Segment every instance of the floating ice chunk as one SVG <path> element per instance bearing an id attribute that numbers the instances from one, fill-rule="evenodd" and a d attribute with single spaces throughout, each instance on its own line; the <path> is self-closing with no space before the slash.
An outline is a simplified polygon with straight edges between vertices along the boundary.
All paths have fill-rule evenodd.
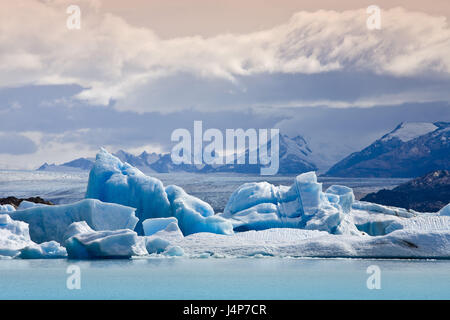
<path id="1" fill-rule="evenodd" d="M 48 259 L 67 258 L 67 252 L 65 248 L 61 246 L 58 242 L 54 241 L 49 242 L 45 242 L 41 244 L 37 244 L 33 243 L 30 245 L 20 250 L 19 258 L 26 259 Z"/>
<path id="2" fill-rule="evenodd" d="M 40 203 L 35 203 L 30 201 L 24 200 L 23 199 L 17 209 L 17 210 L 21 210 L 28 209 L 34 207 L 38 207 L 47 206 L 46 204 Z"/>
<path id="3" fill-rule="evenodd" d="M 317 177 L 315 172 L 309 172 L 298 175 L 296 178 L 294 184 L 298 191 L 299 196 L 299 200 L 301 204 L 301 208 L 303 209 L 303 214 L 308 215 L 314 214 L 320 205 L 320 196 L 322 189 L 322 184 L 317 182 Z"/>
<path id="4" fill-rule="evenodd" d="M 262 203 L 270 203 L 277 204 L 277 199 L 275 195 L 276 192 L 275 187 L 267 182 L 259 182 L 257 183 L 246 183 L 242 185 L 232 193 L 228 202 L 224 210 L 224 214 L 231 215 L 235 213 Z"/>
<path id="5" fill-rule="evenodd" d="M 233 227 L 231 223 L 225 219 L 214 214 L 212 207 L 207 203 L 197 198 L 187 194 L 183 189 L 177 186 L 172 185 L 165 188 L 170 202 L 173 216 L 177 218 L 180 227 L 184 235 L 201 232 L 208 232 L 220 234 L 233 234 Z"/>
<path id="6" fill-rule="evenodd" d="M 85 221 L 73 223 L 78 225 L 70 227 L 70 232 L 80 231 L 66 240 L 65 244 L 69 258 L 76 259 L 120 258 L 130 258 L 131 256 L 144 255 L 148 253 L 145 247 L 145 242 L 143 238 L 137 236 L 136 232 L 127 229 L 108 231 L 95 231 L 89 228 Z"/>
<path id="7" fill-rule="evenodd" d="M 171 216 L 170 204 L 161 181 L 155 178 L 147 176 L 137 169 L 127 163 L 123 163 L 116 157 L 112 155 L 102 148 L 100 152 L 97 154 L 95 163 L 89 175 L 88 188 L 87 186 L 86 198 L 92 198 L 101 200 L 107 202 L 112 202 L 136 208 L 136 215 L 140 221 L 136 229 L 139 234 L 143 234 L 141 223 L 146 219 L 150 218 L 167 217 Z"/>
<path id="8" fill-rule="evenodd" d="M 0 256 L 15 256 L 19 253 L 21 249 L 31 244 L 32 242 L 30 238 L 29 233 L 28 224 L 20 221 L 16 221 L 12 220 L 8 214 L 0 214 Z"/>
<path id="9" fill-rule="evenodd" d="M 314 230 L 326 231 L 333 234 L 337 227 L 340 223 L 342 219 L 342 212 L 335 207 L 331 206 L 324 206 L 316 210 L 315 214 L 306 222 L 305 229 Z"/>
<path id="10" fill-rule="evenodd" d="M 300 228 L 320 230 L 340 234 L 353 234 L 360 233 L 349 217 L 344 222 L 343 206 L 348 213 L 354 198 L 352 190 L 346 187 L 336 186 L 327 193 L 322 193 L 322 184 L 317 182 L 317 178 L 314 172 L 309 172 L 297 176 L 291 187 L 282 186 L 276 187 L 266 182 L 262 183 L 246 183 L 234 191 L 229 200 L 224 211 L 225 212 L 219 215 L 232 221 L 235 231 L 258 230 L 273 228 Z"/>
<path id="11" fill-rule="evenodd" d="M 341 207 L 344 213 L 346 213 L 350 212 L 352 205 L 355 200 L 355 197 L 352 189 L 348 187 L 344 186 L 336 185 L 331 185 L 326 191 L 327 196 L 330 197 L 327 199 L 331 199 L 331 195 L 337 195 L 339 198 L 338 202 L 337 202 Z"/>
<path id="12" fill-rule="evenodd" d="M 234 230 L 238 231 L 257 230 L 262 230 L 272 228 L 292 227 L 293 228 L 299 227 L 299 220 L 295 218 L 282 218 L 280 217 L 277 205 L 272 203 L 262 203 L 238 212 L 231 217 L 230 221 L 232 222 Z"/>
<path id="13" fill-rule="evenodd" d="M 183 249 L 181 247 L 177 246 L 170 246 L 165 252 L 166 255 L 171 256 L 183 256 L 185 254 Z"/>
<path id="14" fill-rule="evenodd" d="M 170 246 L 171 242 L 179 239 L 183 238 L 183 234 L 178 226 L 178 221 L 174 216 L 169 218 L 158 218 L 148 219 L 143 222 L 143 226 L 145 235 L 145 241 L 147 250 L 149 254 L 156 253 L 162 253 L 166 248 Z"/>
<path id="15" fill-rule="evenodd" d="M 4 213 L 13 212 L 17 210 L 13 206 L 9 204 L 4 204 L 6 205 L 0 205 L 0 213 Z"/>
<path id="16" fill-rule="evenodd" d="M 145 237 L 145 242 L 146 248 L 149 254 L 156 253 L 158 254 L 163 252 L 170 246 L 170 242 L 168 240 L 155 236 L 151 236 L 149 237 Z"/>
<path id="17" fill-rule="evenodd" d="M 104 203 L 98 200 L 90 199 L 86 199 L 75 203 L 66 205 L 44 206 L 33 207 L 28 209 L 15 211 L 9 214 L 13 219 L 23 221 L 29 223 L 31 239 L 35 242 L 40 243 L 54 240 L 62 244 L 64 239 L 64 235 L 69 225 L 78 221 L 86 221 L 89 226 L 95 230 L 134 229 L 137 219 L 134 213 L 136 209 L 112 203 Z"/>
<path id="18" fill-rule="evenodd" d="M 171 217 L 167 218 L 159 218 L 147 219 L 142 223 L 143 225 L 144 234 L 147 236 L 153 235 L 159 231 L 163 231 L 164 230 L 169 232 L 171 231 L 175 231 L 179 230 L 178 225 L 178 220 L 174 217 Z"/>
<path id="19" fill-rule="evenodd" d="M 450 216 L 450 204 L 447 204 L 446 206 L 442 208 L 439 212 L 439 215 L 444 216 Z"/>

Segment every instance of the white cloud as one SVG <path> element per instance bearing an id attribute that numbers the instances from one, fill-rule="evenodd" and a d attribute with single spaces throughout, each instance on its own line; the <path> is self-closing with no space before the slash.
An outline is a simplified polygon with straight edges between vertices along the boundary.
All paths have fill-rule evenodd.
<path id="1" fill-rule="evenodd" d="M 18 86 L 30 84 L 53 84 L 76 83 L 87 88 L 76 97 L 97 104 L 107 105 L 112 98 L 125 109 L 133 109 L 132 96 L 136 90 L 152 90 L 152 83 L 164 77 L 180 73 L 191 74 L 197 77 L 226 80 L 239 86 L 237 79 L 243 76 L 277 73 L 294 74 L 312 74 L 338 70 L 370 72 L 377 74 L 404 77 L 412 77 L 436 73 L 448 80 L 450 73 L 450 29 L 446 18 L 415 12 L 409 12 L 399 8 L 382 11 L 382 30 L 369 31 L 366 27 L 367 14 L 365 9 L 341 12 L 332 11 L 298 12 L 286 23 L 264 31 L 246 34 L 225 34 L 209 38 L 197 36 L 162 40 L 150 29 L 135 27 L 121 18 L 104 12 L 100 7 L 99 2 L 79 1 L 82 12 L 81 30 L 67 30 L 66 25 L 67 16 L 65 9 L 70 2 L 62 0 L 53 1 L 18 0 L 7 4 L 2 3 L 0 13 L 0 86 Z"/>

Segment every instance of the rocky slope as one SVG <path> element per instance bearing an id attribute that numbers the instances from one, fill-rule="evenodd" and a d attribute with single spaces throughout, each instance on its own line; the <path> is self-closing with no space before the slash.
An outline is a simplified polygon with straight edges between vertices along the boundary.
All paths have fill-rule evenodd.
<path id="1" fill-rule="evenodd" d="M 386 205 L 411 209 L 421 212 L 434 212 L 438 211 L 443 207 L 450 202 L 450 171 L 446 170 L 437 170 L 403 184 L 391 190 L 384 189 L 377 192 L 368 194 L 361 200 Z"/>

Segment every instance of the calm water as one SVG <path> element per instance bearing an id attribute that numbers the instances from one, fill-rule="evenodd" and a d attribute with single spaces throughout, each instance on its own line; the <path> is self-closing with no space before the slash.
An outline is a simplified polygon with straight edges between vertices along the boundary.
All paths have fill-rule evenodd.
<path id="1" fill-rule="evenodd" d="M 280 259 L 276 258 L 250 259 L 162 259 L 153 258 L 122 261 L 98 261 L 82 262 L 62 260 L 0 260 L 0 299 L 450 299 L 450 261 L 426 261 L 327 259 Z M 68 290 L 66 286 L 67 275 L 66 269 L 69 264 L 77 264 L 81 269 L 81 290 Z M 368 276 L 366 270 L 369 265 L 378 265 L 381 270 L 381 290 L 368 290 L 366 284 Z"/>

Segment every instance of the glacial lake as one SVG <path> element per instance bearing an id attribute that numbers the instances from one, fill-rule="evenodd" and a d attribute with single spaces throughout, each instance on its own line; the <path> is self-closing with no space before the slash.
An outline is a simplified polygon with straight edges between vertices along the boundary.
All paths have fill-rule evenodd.
<path id="1" fill-rule="evenodd" d="M 217 259 L 151 258 L 124 260 L 74 261 L 62 260 L 0 260 L 0 299 L 293 299 L 450 299 L 450 260 L 382 260 L 340 259 L 242 258 Z M 0 197 L 12 196 L 21 197 L 39 196 L 57 203 L 68 203 L 82 199 L 87 188 L 88 172 L 62 172 L 10 171 L 0 170 Z M 195 174 L 152 174 L 167 185 L 176 184 L 184 188 L 187 192 L 212 204 L 216 212 L 221 212 L 234 188 L 246 182 L 267 181 L 276 184 L 291 185 L 295 176 L 277 176 L 269 177 L 220 174 L 209 175 Z M 357 197 L 384 188 L 392 188 L 408 179 L 361 179 L 319 178 L 325 188 L 332 184 L 342 184 L 353 188 Z M 67 268 L 72 265 L 79 265 L 81 273 L 81 290 L 67 290 Z M 369 265 L 377 265 L 381 271 L 381 289 L 368 290 L 366 283 L 370 275 L 366 271 Z"/>
<path id="2" fill-rule="evenodd" d="M 0 299 L 219 299 L 357 299 L 450 299 L 450 261 L 412 260 L 315 259 L 248 258 L 216 259 L 157 258 L 141 258 L 129 260 L 79 261 L 57 260 L 0 260 Z M 69 276 L 66 271 L 69 265 L 79 265 L 81 289 L 68 289 L 66 283 Z M 366 268 L 374 264 L 380 268 L 380 289 L 369 290 L 366 283 L 369 276 Z"/>

